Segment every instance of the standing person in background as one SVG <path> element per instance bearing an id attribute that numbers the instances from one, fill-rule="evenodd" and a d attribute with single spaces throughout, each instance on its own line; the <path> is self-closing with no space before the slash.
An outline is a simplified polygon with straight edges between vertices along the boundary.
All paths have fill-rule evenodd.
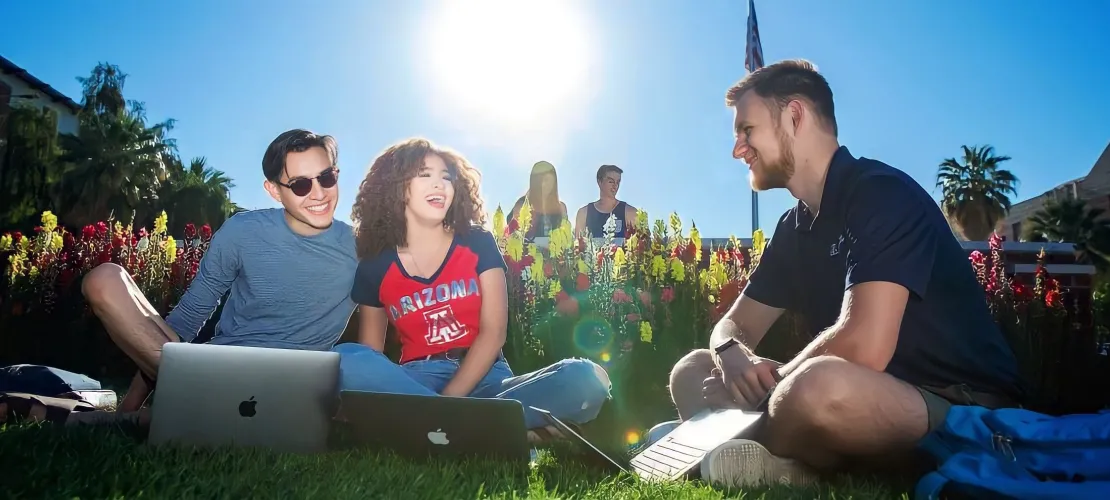
<path id="1" fill-rule="evenodd" d="M 563 220 L 568 220 L 568 213 L 566 205 L 559 199 L 557 174 L 553 165 L 546 161 L 539 161 L 532 166 L 528 191 L 516 201 L 508 217 L 509 221 L 518 220 L 520 211 L 526 199 L 531 207 L 531 227 L 525 228 L 526 238 L 545 237 L 562 224 Z"/>
<path id="2" fill-rule="evenodd" d="M 580 208 L 576 214 L 575 231 L 576 236 L 587 236 L 593 238 L 604 238 L 604 226 L 611 215 L 616 218 L 615 237 L 627 237 L 629 226 L 635 221 L 637 209 L 623 201 L 617 200 L 616 196 L 620 186 L 623 170 L 614 165 L 602 165 L 598 170 L 596 176 L 599 192 L 599 199 Z"/>

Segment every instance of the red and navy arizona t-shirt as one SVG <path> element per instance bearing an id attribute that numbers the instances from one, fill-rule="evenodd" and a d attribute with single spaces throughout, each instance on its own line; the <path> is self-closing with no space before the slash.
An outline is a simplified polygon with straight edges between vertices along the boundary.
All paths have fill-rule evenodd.
<path id="1" fill-rule="evenodd" d="M 395 249 L 388 249 L 375 257 L 364 259 L 359 263 L 351 295 L 355 302 L 367 306 L 384 308 L 390 321 L 398 332 L 402 348 L 400 362 L 404 363 L 414 359 L 443 352 L 453 348 L 470 347 L 479 332 L 482 301 L 478 276 L 487 270 L 495 268 L 507 268 L 504 259 L 492 234 L 481 227 L 473 227 L 465 234 L 456 234 L 441 266 L 430 278 L 412 277 L 405 270 Z"/>

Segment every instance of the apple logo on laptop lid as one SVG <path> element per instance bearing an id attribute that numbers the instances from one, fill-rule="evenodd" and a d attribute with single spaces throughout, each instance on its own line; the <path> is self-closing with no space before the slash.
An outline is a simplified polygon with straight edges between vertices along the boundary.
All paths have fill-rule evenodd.
<path id="1" fill-rule="evenodd" d="M 240 416 L 249 418 L 256 415 L 256 409 L 257 401 L 254 400 L 254 395 L 250 399 L 242 401 L 239 405 L 238 409 Z"/>
<path id="2" fill-rule="evenodd" d="M 431 443 L 437 445 L 445 445 L 449 444 L 449 440 L 446 433 L 441 431 L 443 429 L 438 429 L 435 431 L 430 432 L 426 435 Z"/>

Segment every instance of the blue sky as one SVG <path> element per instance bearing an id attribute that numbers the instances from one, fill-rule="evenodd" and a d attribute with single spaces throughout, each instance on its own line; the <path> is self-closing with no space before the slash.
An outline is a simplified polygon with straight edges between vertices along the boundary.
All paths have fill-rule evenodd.
<path id="1" fill-rule="evenodd" d="M 235 179 L 233 199 L 249 208 L 277 206 L 263 192 L 260 163 L 264 147 L 281 131 L 299 126 L 334 135 L 340 143 L 341 195 L 338 217 L 347 221 L 356 188 L 375 155 L 392 142 L 418 134 L 461 151 L 484 172 L 483 192 L 490 206 L 511 204 L 525 189 L 531 163 L 543 158 L 559 170 L 561 196 L 572 211 L 598 195 L 593 173 L 601 163 L 615 163 L 626 170 L 620 197 L 660 218 L 676 210 L 687 225 L 693 218 L 704 236 L 749 236 L 751 229 L 747 168 L 731 157 L 731 115 L 722 103 L 725 89 L 742 75 L 747 0 L 550 2 L 565 7 L 556 12 L 484 14 L 441 24 L 446 3 L 438 0 L 301 2 L 269 1 L 111 2 L 112 8 L 94 8 L 88 2 L 6 2 L 0 53 L 75 99 L 81 94 L 75 76 L 85 76 L 98 61 L 114 62 L 127 74 L 126 97 L 145 101 L 150 119 L 177 119 L 176 137 L 183 157 L 202 156 Z M 1093 1 L 1056 4 L 1001 0 L 896 2 L 852 0 L 756 0 L 766 61 L 802 56 L 816 63 L 833 86 L 842 141 L 854 154 L 879 159 L 907 172 L 932 192 L 937 163 L 960 152 L 960 145 L 988 143 L 1014 159 L 1006 165 L 1022 179 L 1018 198 L 1032 197 L 1059 183 L 1086 174 L 1110 139 L 1110 29 L 1110 3 Z M 761 224 L 766 231 L 793 201 L 785 190 L 761 194 Z"/>

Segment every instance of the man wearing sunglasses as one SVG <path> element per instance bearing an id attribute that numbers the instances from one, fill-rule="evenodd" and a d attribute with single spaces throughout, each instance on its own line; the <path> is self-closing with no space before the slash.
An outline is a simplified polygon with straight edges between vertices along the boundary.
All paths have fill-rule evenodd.
<path id="1" fill-rule="evenodd" d="M 233 215 L 215 232 L 192 284 L 165 320 L 143 295 L 126 270 L 112 263 L 100 265 L 84 277 L 81 291 L 115 343 L 137 364 L 139 370 L 118 410 L 123 412 L 139 410 L 156 381 L 162 345 L 168 342 L 193 342 L 226 293 L 228 295 L 210 343 L 214 344 L 327 351 L 338 341 L 356 306 L 349 297 L 357 264 L 352 226 L 333 218 L 338 196 L 337 143 L 332 137 L 295 128 L 280 135 L 267 148 L 262 161 L 265 189 L 282 208 L 253 210 Z"/>

